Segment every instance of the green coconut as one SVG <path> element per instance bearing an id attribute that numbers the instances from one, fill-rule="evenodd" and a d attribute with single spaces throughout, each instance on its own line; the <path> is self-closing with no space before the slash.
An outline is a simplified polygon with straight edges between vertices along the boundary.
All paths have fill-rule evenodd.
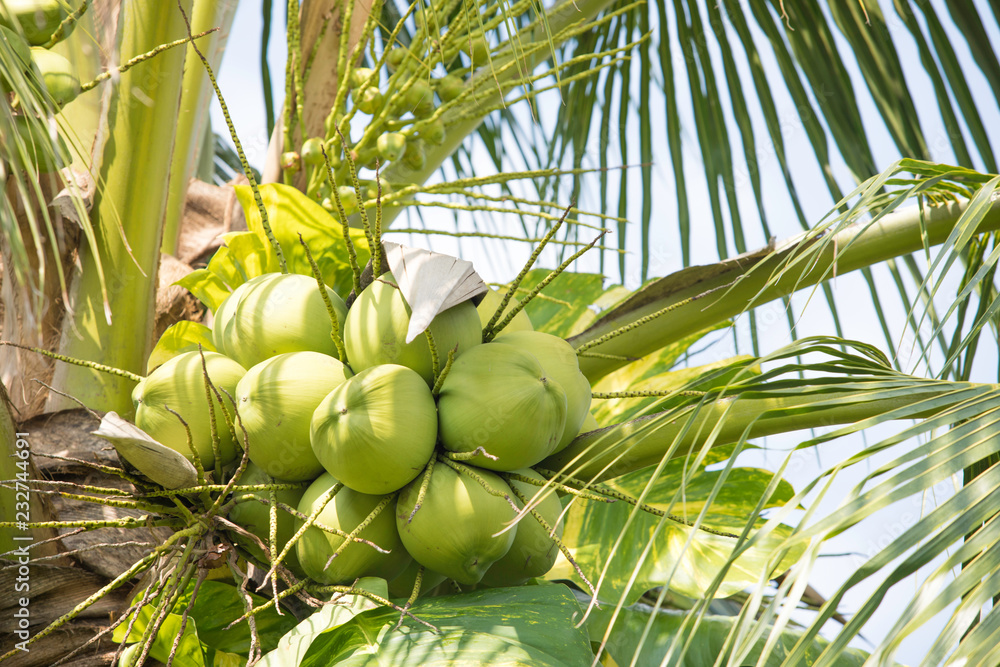
<path id="1" fill-rule="evenodd" d="M 63 56 L 59 54 L 40 47 L 32 47 L 31 52 L 31 57 L 40 74 L 45 87 L 55 105 L 60 106 L 65 105 L 77 97 L 81 90 L 81 84 L 70 61 Z"/>
<path id="2" fill-rule="evenodd" d="M 482 300 L 477 307 L 482 327 L 486 327 L 502 302 L 503 294 L 491 287 L 484 295 Z M 512 320 L 509 324 L 505 326 L 501 333 L 520 331 L 533 331 L 534 328 L 526 312 L 522 309 Z M 514 304 L 513 298 L 504 311 L 503 316 L 498 320 L 497 325 L 509 313 Z"/>
<path id="3" fill-rule="evenodd" d="M 310 444 L 310 426 L 314 410 L 328 394 L 352 376 L 351 371 L 337 359 L 317 352 L 301 351 L 278 355 L 251 367 L 236 388 L 237 405 L 249 442 L 249 458 L 271 476 L 291 481 L 313 480 L 324 471 Z"/>
<path id="4" fill-rule="evenodd" d="M 398 490 L 419 475 L 433 454 L 437 432 L 437 415 L 433 396 L 423 379 L 415 372 L 403 366 L 392 364 L 384 364 L 364 370 L 331 391 L 317 407 L 312 417 L 311 430 L 312 447 L 316 457 L 325 469 L 350 488 L 363 493 L 382 494 Z"/>
<path id="5" fill-rule="evenodd" d="M 359 577 L 374 576 L 390 580 L 399 575 L 411 559 L 401 542 L 393 513 L 394 503 L 390 503 L 356 536 L 373 543 L 390 553 L 381 553 L 368 544 L 353 541 L 336 557 L 330 560 L 335 551 L 346 541 L 346 537 L 327 532 L 315 526 L 308 528 L 296 544 L 297 555 L 301 567 L 309 577 L 320 583 L 333 585 L 352 582 Z M 368 495 L 344 487 L 325 505 L 316 522 L 349 534 L 362 523 L 382 500 L 382 496 Z M 318 506 L 318 500 L 338 482 L 333 476 L 327 473 L 317 478 L 305 491 L 298 507 L 301 513 L 309 517 Z"/>
<path id="6" fill-rule="evenodd" d="M 297 274 L 285 274 L 271 273 L 256 277 L 239 287 L 220 307 L 213 333 L 213 339 L 218 349 L 248 368 L 278 354 L 299 351 L 313 351 L 336 357 L 338 352 L 331 334 L 332 328 L 326 306 L 313 277 Z M 342 329 L 346 312 L 346 304 L 331 288 L 325 287 Z M 232 306 L 227 302 L 236 299 Z"/>
<path id="7" fill-rule="evenodd" d="M 491 586 L 517 586 L 534 577 L 539 577 L 551 570 L 559 553 L 558 545 L 533 515 L 527 513 L 518 521 L 515 538 L 509 551 L 488 570 L 482 579 L 482 583 Z M 556 494 L 549 488 L 546 494 L 534 508 L 539 513 L 550 528 L 555 528 L 557 536 L 561 538 L 563 531 L 561 516 L 563 508 Z M 543 487 L 518 480 L 508 480 L 509 484 L 531 502 Z M 544 484 L 546 479 L 531 469 L 513 471 L 518 475 L 532 478 Z M 515 501 L 519 507 L 525 506 L 515 495 Z"/>
<path id="8" fill-rule="evenodd" d="M 187 435 L 183 424 L 168 408 L 179 414 L 190 428 L 192 442 L 205 470 L 213 469 L 215 462 L 212 443 L 211 410 L 214 409 L 222 466 L 231 463 L 239 451 L 222 411 L 223 404 L 232 421 L 233 415 L 232 407 L 226 394 L 235 397 L 237 384 L 247 371 L 239 363 L 219 353 L 204 351 L 204 362 L 210 379 L 222 396 L 222 406 L 213 392 L 211 409 L 206 394 L 201 353 L 192 351 L 174 357 L 158 367 L 133 389 L 132 399 L 136 409 L 135 423 L 141 429 L 163 445 L 175 450 L 194 461 L 194 455 L 187 445 Z"/>
<path id="9" fill-rule="evenodd" d="M 14 22 L 18 22 L 29 44 L 36 46 L 43 45 L 48 42 L 61 23 L 68 15 L 71 8 L 69 4 L 63 0 L 3 0 L 0 9 L 0 24 L 10 28 L 14 28 Z M 75 21 L 67 26 L 65 34 L 69 34 L 75 25 Z"/>
<path id="10" fill-rule="evenodd" d="M 517 347 L 532 354 L 542 365 L 546 373 L 557 381 L 567 394 L 567 416 L 564 431 L 554 451 L 561 451 L 578 435 L 587 415 L 592 401 L 592 390 L 589 382 L 580 370 L 577 354 L 573 347 L 562 338 L 547 333 L 531 331 L 509 332 L 506 329 L 494 340 Z"/>
<path id="11" fill-rule="evenodd" d="M 502 532 L 517 515 L 506 499 L 491 494 L 478 481 L 439 462 L 434 464 L 431 480 L 418 511 L 413 514 L 423 477 L 416 479 L 400 491 L 396 507 L 396 522 L 403 545 L 416 561 L 428 568 L 460 583 L 470 585 L 478 583 L 490 566 L 506 554 L 514 540 L 516 528 Z M 494 490 L 511 496 L 510 489 L 500 477 L 485 470 L 469 467 Z"/>
<path id="12" fill-rule="evenodd" d="M 266 503 L 270 503 L 270 495 L 268 491 L 238 491 L 232 496 L 236 502 L 226 518 L 255 535 L 265 544 L 269 544 L 270 516 L 269 504 L 263 504 L 257 500 L 240 500 L 244 498 L 258 497 Z M 276 546 L 279 553 L 296 532 L 299 523 L 293 515 L 279 507 L 276 513 Z M 285 484 L 291 481 L 271 477 L 261 468 L 250 462 L 238 481 L 238 485 Z M 269 563 L 264 552 L 255 541 L 234 531 L 232 535 L 233 540 L 261 563 Z M 305 491 L 304 487 L 276 491 L 276 500 L 296 510 Z M 284 557 L 283 564 L 299 576 L 304 575 L 299 564 L 294 548 Z"/>
<path id="13" fill-rule="evenodd" d="M 356 300 L 348 314 L 344 330 L 345 345 L 350 366 L 356 371 L 382 364 L 398 364 L 413 369 L 432 387 L 434 382 L 433 364 L 427 337 L 422 334 L 409 343 L 405 343 L 411 312 L 391 273 L 386 273 L 369 285 Z M 456 358 L 481 342 L 481 327 L 476 310 L 469 300 L 439 313 L 430 324 L 429 329 L 434 339 L 441 368 L 445 364 L 448 352 L 457 346 Z"/>
<path id="14" fill-rule="evenodd" d="M 388 590 L 390 597 L 399 598 L 409 598 L 415 585 L 417 572 L 423 566 L 415 560 L 411 560 L 402 573 L 388 583 Z M 420 590 L 418 596 L 426 594 L 446 580 L 445 576 L 424 567 Z"/>
<path id="15" fill-rule="evenodd" d="M 439 436 L 444 448 L 454 452 L 471 452 L 481 447 L 496 460 L 490 459 L 480 454 L 469 460 L 475 465 L 494 470 L 508 471 L 532 466 L 553 452 L 563 435 L 567 414 L 566 393 L 557 380 L 547 374 L 533 355 L 514 346 L 494 341 L 471 349 L 454 362 L 441 387 L 438 399 L 439 421 Z"/>

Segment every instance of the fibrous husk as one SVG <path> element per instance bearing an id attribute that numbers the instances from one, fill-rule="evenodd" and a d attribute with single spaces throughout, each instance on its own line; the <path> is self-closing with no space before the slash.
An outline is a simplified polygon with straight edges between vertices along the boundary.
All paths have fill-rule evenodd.
<path id="1" fill-rule="evenodd" d="M 579 433 L 592 401 L 592 390 L 589 382 L 580 370 L 576 352 L 572 346 L 563 339 L 547 333 L 531 331 L 513 331 L 508 333 L 506 329 L 494 341 L 512 345 L 533 355 L 541 364 L 547 375 L 555 379 L 567 394 L 567 414 L 565 428 L 554 451 L 557 452 L 566 447 Z"/>

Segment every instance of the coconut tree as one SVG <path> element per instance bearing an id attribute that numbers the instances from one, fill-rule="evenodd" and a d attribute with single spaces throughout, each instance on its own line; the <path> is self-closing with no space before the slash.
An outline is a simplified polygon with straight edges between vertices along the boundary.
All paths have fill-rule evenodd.
<path id="1" fill-rule="evenodd" d="M 958 49 L 967 46 L 990 91 L 1000 90 L 1000 71 L 989 37 L 994 19 L 958 3 L 836 4 L 629 2 L 371 4 L 291 1 L 284 94 L 259 182 L 241 151 L 231 161 L 252 183 L 236 190 L 248 231 L 230 235 L 205 268 L 181 268 L 180 283 L 215 316 L 230 291 L 264 271 L 314 274 L 344 296 L 361 291 L 365 261 L 381 267 L 382 235 L 466 239 L 525 262 L 496 312 L 523 307 L 536 328 L 568 339 L 594 392 L 593 427 L 541 463 L 540 501 L 565 493 L 561 556 L 545 577 L 559 585 L 466 590 L 429 598 L 395 602 L 381 579 L 308 591 L 343 596 L 303 621 L 265 662 L 358 661 L 375 644 L 393 665 L 435 656 L 487 662 L 502 654 L 539 664 L 748 664 L 860 664 L 866 658 L 848 645 L 867 637 L 872 662 L 885 662 L 920 628 L 933 627 L 925 659 L 993 662 L 995 393 L 978 344 L 995 326 L 996 169 L 987 129 L 998 102 L 978 94 Z M 5 434 L 42 428 L 30 417 L 76 405 L 131 417 L 135 382 L 172 356 L 211 344 L 203 324 L 157 325 L 158 275 L 191 235 L 189 180 L 213 155 L 206 109 L 235 2 L 184 0 L 178 3 L 55 3 L 57 33 L 50 48 L 69 55 L 84 91 L 64 104 L 6 35 L 0 51 L 8 94 L 4 114 L 4 340 L 91 364 L 78 366 L 11 346 L 2 347 L 5 385 L 17 412 L 4 421 Z M 36 496 L 116 507 L 131 514 L 77 524 L 40 502 L 30 506 L 33 534 L 17 526 L 17 480 L 38 479 L 27 459 L 7 458 L 4 552 L 70 528 L 168 529 L 123 567 L 86 582 L 98 594 L 62 605 L 31 634 L 36 648 L 82 620 L 101 600 L 120 615 L 114 639 L 132 652 L 205 663 L 252 658 L 291 628 L 269 605 L 308 616 L 293 604 L 297 588 L 270 576 L 271 602 L 209 578 L 217 528 L 192 513 L 215 517 L 234 487 L 215 488 L 192 466 L 198 501 L 125 472 L 125 486 L 73 477 L 76 487 L 34 482 Z M 960 480 L 954 493 L 905 520 L 885 548 L 866 554 L 825 600 L 812 592 L 826 544 L 950 480 Z M 856 269 L 864 276 L 885 349 L 842 337 L 849 313 L 830 284 Z M 869 439 L 813 476 L 794 476 L 799 450 L 832 451 L 858 433 Z M 888 630 L 874 637 L 866 624 L 902 580 L 922 573 Z M 802 338 L 795 292 L 817 292 L 809 307 L 829 313 L 832 330 Z M 776 244 L 769 197 L 780 191 L 803 233 Z M 760 306 L 780 302 L 792 335 L 788 344 L 768 345 Z M 783 434 L 795 439 L 769 471 L 748 465 L 763 438 Z M 798 175 L 808 159 L 832 211 L 823 216 Z M 718 332 L 753 354 L 696 354 Z M 908 83 L 917 71 L 929 80 L 935 101 L 916 108 Z M 876 160 L 874 110 L 898 160 Z M 675 240 L 680 257 L 673 273 L 660 258 L 662 239 Z M 256 621 L 244 631 L 222 627 L 253 607 Z M 899 336 L 916 351 L 918 364 L 903 366 Z M 279 485 L 270 484 L 270 524 L 276 524 Z M 515 316 L 487 319 L 484 340 Z M 212 232 L 231 231 L 229 214 L 219 214 Z M 281 551 L 273 528 L 259 546 Z M 697 207 L 692 193 L 705 187 L 708 207 Z M 789 122 L 805 137 L 791 146 Z M 12 455 L 28 448 L 11 435 Z M 608 287 L 604 277 L 640 288 Z M 923 123 L 944 128 L 932 140 Z M 684 155 L 697 146 L 697 169 Z M 534 494 L 519 490 L 521 508 Z"/>

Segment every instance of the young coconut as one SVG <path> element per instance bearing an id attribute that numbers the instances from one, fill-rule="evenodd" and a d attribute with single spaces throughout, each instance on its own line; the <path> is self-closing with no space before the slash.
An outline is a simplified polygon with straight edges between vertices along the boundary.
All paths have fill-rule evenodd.
<path id="1" fill-rule="evenodd" d="M 491 287 L 485 294 L 477 307 L 482 327 L 486 328 L 502 301 L 502 294 Z M 517 331 L 534 331 L 533 326 L 526 312 L 522 309 L 501 332 L 505 333 Z M 508 314 L 514 303 L 513 298 L 508 304 L 497 324 Z"/>
<path id="2" fill-rule="evenodd" d="M 331 336 L 332 328 L 326 306 L 313 277 L 297 274 L 282 274 L 272 273 L 253 278 L 235 291 L 218 310 L 229 318 L 224 322 L 217 320 L 213 334 L 217 348 L 246 367 L 250 367 L 278 354 L 307 350 L 335 356 L 339 353 Z M 341 298 L 327 286 L 326 291 L 332 304 L 342 331 L 347 307 Z M 238 296 L 235 308 L 226 304 Z"/>
<path id="3" fill-rule="evenodd" d="M 362 576 L 377 576 L 389 580 L 399 575 L 412 559 L 402 545 L 393 514 L 394 501 L 390 503 L 356 536 L 375 544 L 390 553 L 381 553 L 368 544 L 355 541 L 349 544 L 335 557 L 330 557 L 346 542 L 346 537 L 327 532 L 316 526 L 309 527 L 295 545 L 300 566 L 309 577 L 318 582 L 330 585 L 349 583 Z M 382 501 L 383 497 L 363 494 L 344 487 L 325 505 L 316 522 L 349 534 L 361 525 Z M 297 509 L 309 517 L 318 507 L 318 500 L 338 482 L 333 476 L 327 473 L 316 479 L 305 491 Z"/>
<path id="4" fill-rule="evenodd" d="M 521 585 L 530 578 L 542 576 L 552 568 L 559 553 L 559 548 L 556 542 L 529 511 L 517 523 L 516 535 L 510 550 L 487 571 L 482 580 L 483 584 L 496 587 Z M 562 506 L 555 492 L 550 489 L 534 508 L 550 528 L 554 528 L 559 539 L 563 535 L 563 525 L 561 520 Z M 519 492 L 529 503 L 543 487 L 519 480 L 509 480 L 509 485 Z M 532 478 L 544 484 L 546 479 L 531 469 L 512 471 L 518 475 Z M 515 495 L 514 500 L 520 508 L 523 504 Z"/>
<path id="5" fill-rule="evenodd" d="M 229 512 L 226 518 L 260 538 L 265 545 L 269 545 L 270 515 L 270 493 L 264 489 L 259 491 L 239 491 L 233 494 L 233 500 L 237 501 Z M 300 522 L 289 512 L 278 507 L 276 514 L 276 547 L 279 553 L 295 533 Z M 284 484 L 290 481 L 269 477 L 265 471 L 250 462 L 238 481 L 238 485 L 245 486 L 267 484 Z M 262 563 L 270 563 L 264 552 L 255 541 L 234 531 L 231 535 L 233 541 Z M 305 486 L 294 489 L 284 489 L 275 492 L 276 500 L 296 510 L 305 491 Z M 281 562 L 298 576 L 304 576 L 298 561 L 295 550 L 291 550 Z M 263 503 L 251 498 L 260 498 Z"/>
<path id="6" fill-rule="evenodd" d="M 491 458 L 479 454 L 467 460 L 474 465 L 494 470 L 508 471 L 532 466 L 550 454 L 562 438 L 567 416 L 566 394 L 559 382 L 545 373 L 542 366 L 533 355 L 508 344 L 492 342 L 473 348 L 455 361 L 442 384 L 438 398 L 440 440 L 447 450 L 460 453 L 470 453 L 481 447 Z"/>
<path id="7" fill-rule="evenodd" d="M 72 65 L 64 56 L 40 47 L 32 47 L 31 52 L 32 60 L 41 76 L 41 80 L 50 97 L 56 106 L 63 106 L 77 97 L 81 90 L 81 85 Z"/>
<path id="8" fill-rule="evenodd" d="M 399 364 L 414 370 L 432 387 L 435 380 L 431 352 L 426 335 L 420 335 L 409 343 L 405 343 L 411 311 L 390 272 L 370 284 L 360 295 L 348 313 L 344 329 L 345 348 L 350 365 L 356 372 L 380 364 Z M 430 324 L 429 329 L 434 339 L 441 368 L 445 363 L 448 352 L 457 346 L 456 358 L 481 342 L 481 327 L 476 308 L 467 300 L 439 313 Z"/>
<path id="9" fill-rule="evenodd" d="M 3 0 L 0 10 L 0 24 L 13 29 L 15 22 L 19 23 L 28 42 L 35 47 L 46 44 L 72 9 L 71 4 L 65 0 Z M 67 26 L 66 35 L 74 29 L 75 21 Z"/>
<path id="10" fill-rule="evenodd" d="M 174 357 L 158 367 L 132 390 L 132 399 L 136 409 L 135 422 L 137 426 L 163 445 L 175 450 L 194 461 L 194 456 L 187 444 L 187 433 L 184 426 L 171 409 L 182 417 L 190 429 L 192 443 L 206 471 L 214 467 L 215 461 L 212 442 L 211 412 L 206 394 L 201 353 L 192 351 Z M 238 450 L 221 407 L 233 419 L 232 407 L 226 395 L 235 396 L 237 384 L 246 372 L 243 366 L 221 354 L 213 352 L 204 352 L 204 362 L 210 379 L 222 396 L 222 406 L 213 391 L 211 401 L 214 412 L 222 466 L 235 460 Z"/>
<path id="11" fill-rule="evenodd" d="M 278 355 L 253 366 L 238 384 L 236 390 L 237 405 L 249 442 L 249 458 L 267 474 L 290 481 L 313 480 L 324 471 L 310 444 L 310 426 L 314 410 L 328 394 L 352 376 L 351 370 L 334 357 L 311 351 L 300 351 Z"/>
<path id="12" fill-rule="evenodd" d="M 490 566 L 506 554 L 514 540 L 516 528 L 499 534 L 517 515 L 505 498 L 493 495 L 471 476 L 461 473 L 444 463 L 436 462 L 433 467 L 430 480 L 419 508 L 414 512 L 423 479 L 423 474 L 401 490 L 396 505 L 396 522 L 403 545 L 416 561 L 428 568 L 462 584 L 470 585 L 478 583 Z M 468 465 L 467 469 L 484 481 L 493 491 L 511 496 L 510 488 L 495 474 Z"/>
<path id="13" fill-rule="evenodd" d="M 565 448 L 579 433 L 592 401 L 592 393 L 590 383 L 580 370 L 576 352 L 572 346 L 560 337 L 541 332 L 530 331 L 508 332 L 506 327 L 494 341 L 508 344 L 530 353 L 541 363 L 547 375 L 555 379 L 567 394 L 567 415 L 565 428 L 554 451 L 558 452 Z"/>
<path id="14" fill-rule="evenodd" d="M 437 432 L 437 416 L 433 396 L 423 379 L 411 369 L 396 364 L 383 364 L 362 371 L 330 392 L 315 409 L 311 424 L 311 440 L 314 453 L 324 468 L 350 488 L 363 493 L 382 494 L 398 490 L 419 475 L 433 454 Z"/>

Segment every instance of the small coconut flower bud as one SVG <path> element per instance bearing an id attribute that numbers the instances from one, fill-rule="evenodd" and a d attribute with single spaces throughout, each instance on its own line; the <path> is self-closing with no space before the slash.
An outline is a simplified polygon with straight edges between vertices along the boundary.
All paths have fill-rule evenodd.
<path id="1" fill-rule="evenodd" d="M 322 152 L 322 140 L 317 137 L 313 137 L 304 142 L 301 149 L 301 157 L 305 164 L 313 166 L 324 164 Z"/>
<path id="2" fill-rule="evenodd" d="M 352 70 L 349 79 L 350 87 L 355 88 L 363 86 L 374 73 L 372 69 L 368 68 L 357 68 Z"/>
<path id="3" fill-rule="evenodd" d="M 298 172 L 301 166 L 301 159 L 299 153 L 292 151 L 288 151 L 281 154 L 280 165 L 283 170 L 293 173 Z"/>
<path id="4" fill-rule="evenodd" d="M 466 89 L 464 78 L 457 74 L 450 74 L 437 81 L 437 93 L 443 101 L 451 101 L 458 98 Z"/>
<path id="5" fill-rule="evenodd" d="M 399 159 L 404 153 L 406 146 L 406 138 L 403 134 L 396 132 L 389 132 L 381 135 L 377 141 L 378 152 L 380 157 L 385 161 L 394 161 Z"/>

